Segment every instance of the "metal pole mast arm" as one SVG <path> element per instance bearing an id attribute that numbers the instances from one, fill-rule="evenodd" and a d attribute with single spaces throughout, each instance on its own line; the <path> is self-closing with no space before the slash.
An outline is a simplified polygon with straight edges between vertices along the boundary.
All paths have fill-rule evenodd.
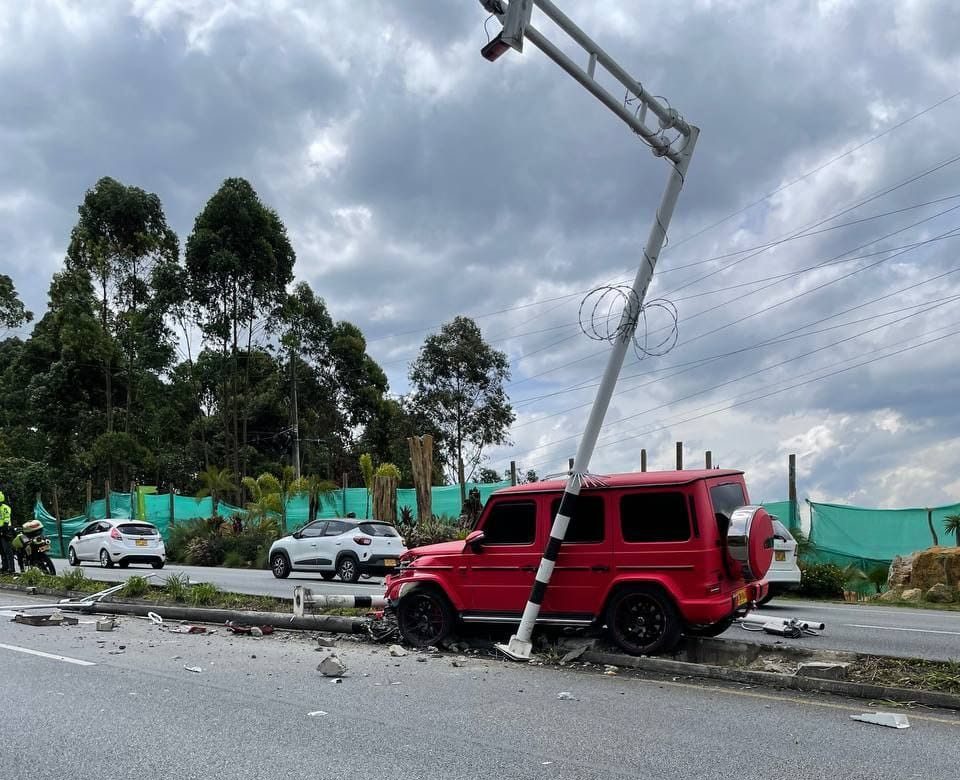
<path id="1" fill-rule="evenodd" d="M 581 441 L 526 605 L 517 631 L 508 644 L 496 646 L 509 657 L 519 660 L 529 660 L 532 649 L 531 637 L 569 524 L 575 513 L 579 494 L 630 343 L 635 334 L 647 290 L 650 284 L 700 131 L 682 119 L 677 112 L 654 98 L 549 0 L 514 0 L 508 5 L 502 0 L 481 0 L 482 5 L 504 23 L 504 30 L 481 50 L 486 59 L 494 60 L 511 48 L 522 51 L 524 37 L 529 40 L 585 87 L 644 139 L 657 156 L 667 157 L 673 165 L 643 251 L 643 257 L 637 272 L 613 342 L 607 365 L 586 423 Z M 582 69 L 528 22 L 535 4 L 589 55 L 587 70 Z M 601 65 L 640 102 L 636 116 L 594 79 L 597 64 Z M 644 123 L 648 111 L 659 118 L 660 131 L 651 130 Z M 668 139 L 662 131 L 671 128 L 678 130 L 677 138 Z"/>
<path id="2" fill-rule="evenodd" d="M 501 0 L 480 0 L 483 7 L 505 24 L 504 30 L 482 50 L 484 56 L 492 62 L 511 48 L 522 51 L 523 37 L 529 40 L 613 112 L 649 145 L 657 156 L 665 156 L 675 163 L 679 163 L 682 156 L 682 149 L 691 133 L 691 126 L 672 108 L 660 102 L 549 0 L 514 0 L 509 4 Z M 537 6 L 587 53 L 587 69 L 582 68 L 528 21 L 533 4 Z M 637 112 L 629 110 L 624 100 L 612 94 L 594 78 L 597 64 L 607 70 L 640 103 Z M 645 123 L 647 111 L 659 118 L 659 129 L 652 129 Z M 681 140 L 672 142 L 662 131 L 672 128 L 680 132 Z M 521 6 L 519 13 L 510 10 L 517 6 Z M 519 28 L 510 29 L 510 24 L 520 24 Z"/>

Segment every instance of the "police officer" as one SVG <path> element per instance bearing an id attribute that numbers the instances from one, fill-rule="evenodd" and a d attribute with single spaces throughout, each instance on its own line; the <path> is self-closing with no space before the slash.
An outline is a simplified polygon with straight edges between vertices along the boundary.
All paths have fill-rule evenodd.
<path id="1" fill-rule="evenodd" d="M 5 495 L 0 490 L 0 573 L 7 573 L 11 574 L 15 573 L 14 555 L 11 543 L 13 535 L 13 530 L 11 516 L 11 509 L 5 501 Z"/>

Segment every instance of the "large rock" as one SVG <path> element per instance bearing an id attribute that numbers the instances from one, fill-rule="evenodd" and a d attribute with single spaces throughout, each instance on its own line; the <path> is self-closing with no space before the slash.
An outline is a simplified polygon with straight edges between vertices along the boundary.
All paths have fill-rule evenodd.
<path id="1" fill-rule="evenodd" d="M 912 588 L 902 592 L 901 597 L 903 601 L 920 601 L 924 592 L 919 588 Z"/>
<path id="2" fill-rule="evenodd" d="M 954 595 L 950 587 L 942 583 L 938 583 L 929 588 L 924 595 L 924 600 L 929 602 L 938 603 L 950 603 L 954 601 Z"/>
<path id="3" fill-rule="evenodd" d="M 885 602 L 892 602 L 902 600 L 902 590 L 898 588 L 899 589 L 888 590 L 877 596 L 878 600 Z"/>
<path id="4" fill-rule="evenodd" d="M 940 546 L 927 549 L 914 554 L 914 560 L 909 582 L 910 588 L 919 588 L 925 591 L 938 583 L 942 583 L 955 590 L 960 583 L 960 547 L 944 547 Z"/>
<path id="5" fill-rule="evenodd" d="M 896 556 L 891 563 L 888 574 L 887 585 L 887 590 L 892 591 L 898 588 L 905 588 L 909 586 L 910 582 L 910 578 L 916 554 L 912 554 L 905 556 Z"/>

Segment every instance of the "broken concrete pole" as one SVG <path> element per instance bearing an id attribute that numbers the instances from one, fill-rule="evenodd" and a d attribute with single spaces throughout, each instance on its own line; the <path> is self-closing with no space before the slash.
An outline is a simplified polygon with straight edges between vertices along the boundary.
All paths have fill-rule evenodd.
<path id="1" fill-rule="evenodd" d="M 321 661 L 317 668 L 324 676 L 331 677 L 340 677 L 344 675 L 346 671 L 346 665 L 335 655 L 331 655 Z"/>

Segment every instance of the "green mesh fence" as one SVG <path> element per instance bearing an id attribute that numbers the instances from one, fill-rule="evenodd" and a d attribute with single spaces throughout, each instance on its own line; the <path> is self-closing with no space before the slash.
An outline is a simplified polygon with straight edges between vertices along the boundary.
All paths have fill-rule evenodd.
<path id="1" fill-rule="evenodd" d="M 130 493 L 110 492 L 110 517 L 143 519 L 157 527 L 164 539 L 168 539 L 171 519 L 171 495 L 140 491 L 133 504 Z M 369 517 L 372 507 L 365 488 L 349 488 L 335 491 L 325 496 L 318 511 L 319 518 L 342 517 L 352 513 L 359 518 Z M 174 523 L 197 519 L 209 519 L 213 513 L 213 506 L 211 497 L 199 499 L 190 496 L 173 495 L 172 518 Z M 458 517 L 461 509 L 459 485 L 436 487 L 432 488 L 432 508 L 434 515 Z M 62 525 L 64 544 L 61 556 L 65 555 L 66 544 L 91 519 L 102 519 L 108 516 L 104 498 L 91 502 L 88 514 L 64 519 Z M 308 520 L 308 498 L 304 495 L 295 495 L 287 503 L 287 527 L 292 530 Z M 39 500 L 34 507 L 34 517 L 43 522 L 47 534 L 54 542 L 54 550 L 59 549 L 57 521 Z M 495 490 L 509 486 L 509 481 L 481 484 L 467 483 L 467 490 L 477 488 L 484 503 Z M 397 494 L 397 507 L 409 506 L 416 517 L 416 495 L 414 489 L 398 489 Z M 225 519 L 245 510 L 219 501 L 216 513 Z"/>
<path id="2" fill-rule="evenodd" d="M 927 508 L 881 509 L 813 502 L 809 502 L 811 514 L 811 527 L 810 538 L 812 549 L 806 558 L 815 562 L 834 563 L 842 567 L 852 564 L 866 571 L 876 566 L 888 566 L 894 557 L 930 547 L 934 544 L 934 532 L 940 545 L 951 545 L 955 541 L 943 531 L 943 521 L 946 516 L 960 513 L 960 504 L 932 507 L 929 521 Z"/>
<path id="3" fill-rule="evenodd" d="M 792 532 L 799 531 L 800 527 L 800 519 L 797 504 L 788 500 L 787 501 L 767 502 L 761 504 L 771 516 L 774 516 Z"/>

